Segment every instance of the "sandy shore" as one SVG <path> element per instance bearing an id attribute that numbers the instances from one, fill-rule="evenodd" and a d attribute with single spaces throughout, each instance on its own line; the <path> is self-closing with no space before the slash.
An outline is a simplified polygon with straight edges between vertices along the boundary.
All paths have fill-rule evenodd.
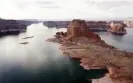
<path id="1" fill-rule="evenodd" d="M 61 43 L 63 42 L 59 40 L 61 39 L 52 38 L 50 39 L 48 39 L 48 41 L 53 42 L 60 43 L 61 45 L 60 49 L 64 54 L 69 56 L 73 58 L 79 59 L 81 63 L 80 65 L 85 69 L 90 70 L 88 69 L 103 68 L 107 68 L 109 72 L 107 75 L 108 76 L 110 80 L 109 82 L 105 81 L 106 79 L 107 81 L 107 77 L 99 79 L 103 81 L 95 82 L 92 83 L 133 83 L 133 53 L 126 52 L 124 51 L 120 51 L 120 50 L 113 47 L 103 42 L 94 42 L 85 38 L 78 38 L 76 39 L 72 42 L 68 42 L 64 44 Z M 106 82 L 103 82 L 104 81 Z"/>

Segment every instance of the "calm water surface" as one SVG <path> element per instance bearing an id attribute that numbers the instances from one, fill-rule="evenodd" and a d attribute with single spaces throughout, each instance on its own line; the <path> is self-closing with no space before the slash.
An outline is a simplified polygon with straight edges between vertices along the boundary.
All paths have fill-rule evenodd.
<path id="1" fill-rule="evenodd" d="M 65 31 L 65 29 L 54 29 L 56 28 L 49 29 L 41 24 L 33 24 L 27 28 L 27 32 L 26 33 L 22 33 L 18 35 L 14 36 L 5 36 L 0 38 L 0 83 L 78 83 L 76 82 L 85 83 L 89 83 L 86 81 L 90 78 L 99 78 L 104 75 L 106 71 L 102 70 L 91 70 L 87 71 L 82 68 L 79 64 L 79 61 L 74 60 L 70 58 L 67 56 L 62 55 L 61 51 L 59 51 L 59 45 L 54 43 L 46 42 L 45 41 L 46 39 L 51 37 L 58 31 Z M 128 51 L 133 51 L 133 46 L 132 48 L 133 43 L 133 39 L 132 38 L 133 34 L 131 32 L 132 29 L 126 29 L 128 30 L 128 34 L 122 37 L 116 36 L 114 36 L 106 32 L 104 33 L 99 33 L 102 39 L 104 39 L 107 43 Z M 26 39 L 22 39 L 22 38 L 27 36 L 35 36 L 32 38 Z M 25 45 L 21 44 L 18 44 L 22 42 L 29 42 L 29 43 Z"/>
<path id="2" fill-rule="evenodd" d="M 103 40 L 107 43 L 116 47 L 122 50 L 125 50 L 129 52 L 133 52 L 133 31 L 132 33 L 133 29 L 133 28 L 126 28 L 127 32 L 127 34 L 123 36 L 118 36 L 110 34 L 112 33 L 104 32 L 100 32 L 98 33 Z"/>

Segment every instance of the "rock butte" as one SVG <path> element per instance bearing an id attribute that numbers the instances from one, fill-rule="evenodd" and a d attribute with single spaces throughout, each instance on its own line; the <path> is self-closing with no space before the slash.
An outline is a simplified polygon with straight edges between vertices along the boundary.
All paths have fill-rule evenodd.
<path id="1" fill-rule="evenodd" d="M 63 36 L 56 38 L 57 37 L 46 40 L 50 42 L 55 42 L 61 44 L 61 45 L 60 49 L 64 52 L 63 53 L 73 58 L 79 59 L 81 63 L 80 65 L 85 69 L 90 70 L 88 69 L 103 68 L 107 68 L 109 72 L 106 76 L 107 76 L 113 81 L 110 83 L 133 83 L 133 53 L 129 53 L 129 52 L 122 51 L 107 44 L 97 35 L 91 32 L 90 30 L 86 31 L 87 25 L 86 27 L 85 21 L 81 20 L 73 20 L 68 27 L 67 34 L 68 35 L 63 37 Z M 81 29 L 83 30 L 80 30 Z"/>

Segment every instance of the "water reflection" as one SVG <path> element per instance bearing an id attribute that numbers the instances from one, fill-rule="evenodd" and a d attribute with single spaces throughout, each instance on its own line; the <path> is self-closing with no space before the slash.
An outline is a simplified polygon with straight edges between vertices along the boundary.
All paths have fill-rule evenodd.
<path id="1" fill-rule="evenodd" d="M 75 83 L 79 82 L 84 83 L 88 83 L 88 80 L 86 79 L 92 78 L 94 79 L 99 78 L 105 74 L 102 74 L 106 71 L 102 70 L 90 70 L 89 72 L 84 70 L 78 65 L 76 61 L 71 60 L 72 62 L 71 64 L 67 64 L 66 66 L 65 62 L 63 63 L 61 67 L 57 67 L 57 65 L 53 64 L 48 64 L 50 65 L 46 67 L 48 68 L 43 68 L 43 67 L 36 71 L 34 70 L 24 68 L 20 66 L 14 66 L 5 70 L 3 71 L 5 72 L 1 72 L 1 78 L 0 76 L 1 82 L 2 83 L 45 83 L 43 82 L 50 83 L 54 83 L 52 82 L 59 83 Z"/>
<path id="2" fill-rule="evenodd" d="M 124 37 L 124 36 L 112 35 L 111 34 L 111 39 L 116 40 L 114 41 L 122 42 Z"/>
<path id="3" fill-rule="evenodd" d="M 95 70 L 87 71 L 82 68 L 79 64 L 79 61 L 72 60 L 72 59 L 67 56 L 61 55 L 61 53 L 58 48 L 59 46 L 58 44 L 46 42 L 44 41 L 48 38 L 51 37 L 58 31 L 64 30 L 65 31 L 67 29 L 57 29 L 55 28 L 49 29 L 41 24 L 34 24 L 29 26 L 28 25 L 27 31 L 26 33 L 22 33 L 16 36 L 7 36 L 0 38 L 0 83 L 75 83 L 79 82 L 84 83 L 88 83 L 88 78 L 98 78 L 104 75 L 106 71 L 104 70 Z M 28 36 L 34 36 L 33 38 L 25 39 L 21 39 Z M 21 44 L 18 44 L 22 42 L 29 42 L 29 43 L 25 45 Z"/>
<path id="4" fill-rule="evenodd" d="M 103 40 L 107 43 L 116 47 L 122 50 L 127 50 L 125 51 L 132 52 L 133 50 L 133 46 L 132 48 L 133 42 L 133 33 L 132 32 L 133 28 L 126 28 L 127 32 L 127 34 L 123 36 L 119 36 L 113 35 L 107 32 L 100 32 L 98 33 Z"/>

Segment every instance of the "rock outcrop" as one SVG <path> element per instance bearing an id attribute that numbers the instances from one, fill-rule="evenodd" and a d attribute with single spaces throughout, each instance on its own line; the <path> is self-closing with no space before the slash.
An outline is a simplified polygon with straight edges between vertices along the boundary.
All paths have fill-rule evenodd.
<path id="1" fill-rule="evenodd" d="M 86 37 L 95 41 L 102 41 L 100 37 L 98 36 L 100 35 L 95 34 L 91 31 L 87 25 L 87 23 L 83 20 L 79 20 L 75 19 L 77 20 L 73 20 L 68 26 L 67 32 L 64 33 L 67 35 L 66 40 L 73 40 L 74 38 L 81 37 Z M 56 38 L 57 36 L 58 38 L 62 36 L 63 35 L 59 34 L 61 32 L 57 32 L 56 34 Z M 62 31 L 61 33 L 63 33 Z"/>
<path id="2" fill-rule="evenodd" d="M 114 33 L 122 34 L 126 34 L 126 31 L 125 27 L 127 27 L 123 24 L 119 23 L 113 23 L 113 21 L 110 25 L 110 27 L 108 31 Z"/>
<path id="3" fill-rule="evenodd" d="M 113 82 L 114 83 L 133 83 L 133 62 L 133 53 L 125 52 L 126 51 L 121 51 L 118 49 L 111 46 L 107 44 L 103 41 L 101 40 L 99 36 L 95 34 L 88 30 L 89 36 L 85 35 L 87 34 L 79 35 L 83 32 L 86 33 L 84 30 L 80 31 L 81 28 L 85 29 L 86 25 L 82 27 L 81 24 L 82 23 L 81 20 L 73 20 L 71 23 L 67 32 L 67 37 L 69 36 L 71 37 L 66 40 L 68 41 L 64 40 L 64 37 L 60 38 L 54 38 L 48 39 L 48 41 L 60 43 L 62 45 L 60 48 L 63 52 L 65 54 L 73 58 L 79 59 L 81 63 L 80 65 L 85 69 L 89 70 L 90 69 L 94 69 L 99 68 L 97 69 L 103 68 L 107 68 L 109 72 L 107 75 Z M 99 40 L 94 42 L 95 38 L 97 40 Z M 69 35 L 73 34 L 75 35 L 71 36 Z M 65 41 L 65 43 L 63 42 Z"/>
<path id="4" fill-rule="evenodd" d="M 133 21 L 125 21 L 125 24 L 128 26 L 126 27 L 132 28 L 133 26 Z"/>

